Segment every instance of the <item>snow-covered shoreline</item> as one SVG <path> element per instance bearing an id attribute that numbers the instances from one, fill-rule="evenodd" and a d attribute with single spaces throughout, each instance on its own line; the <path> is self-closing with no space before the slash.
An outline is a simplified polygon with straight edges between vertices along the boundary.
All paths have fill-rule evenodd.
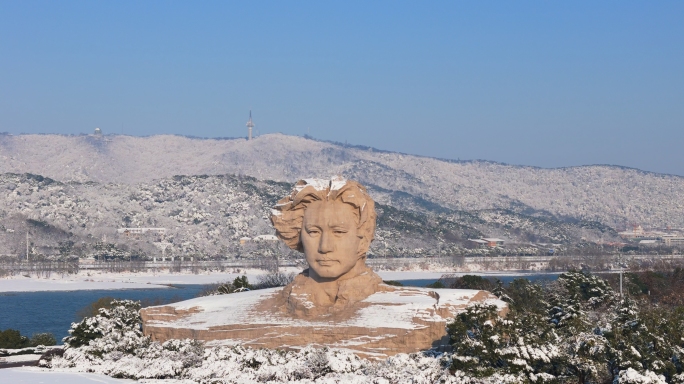
<path id="1" fill-rule="evenodd" d="M 96 274 L 92 273 L 88 275 L 80 274 L 60 276 L 54 276 L 47 278 L 36 277 L 16 276 L 0 279 L 0 292 L 24 292 L 57 291 L 100 290 L 147 289 L 163 289 L 168 288 L 172 285 L 189 284 L 207 285 L 233 279 L 242 274 L 238 273 L 190 274 L 166 273 L 153 274 L 135 273 L 100 273 Z M 255 279 L 259 275 L 248 273 L 248 278 Z"/>
<path id="2" fill-rule="evenodd" d="M 187 273 L 171 273 L 167 272 L 155 273 L 132 273 L 82 272 L 71 275 L 54 275 L 48 278 L 32 276 L 14 276 L 0 279 L 0 293 L 9 292 L 69 291 L 86 290 L 158 289 L 169 288 L 170 285 L 208 285 L 232 280 L 239 276 L 246 275 L 251 282 L 255 282 L 259 276 L 269 273 L 263 270 L 252 269 L 228 272 L 206 272 L 197 274 Z M 438 279 L 443 275 L 447 273 L 458 275 L 473 274 L 492 276 L 518 276 L 530 274 L 544 274 L 536 271 L 493 271 L 471 272 L 433 271 L 376 271 L 385 280 L 409 280 Z M 282 272 L 291 273 L 297 273 L 301 271 L 296 268 L 286 268 Z"/>

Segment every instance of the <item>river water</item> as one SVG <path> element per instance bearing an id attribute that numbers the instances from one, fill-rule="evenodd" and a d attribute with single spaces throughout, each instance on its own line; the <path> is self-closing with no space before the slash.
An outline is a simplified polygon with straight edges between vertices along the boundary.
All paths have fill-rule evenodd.
<path id="1" fill-rule="evenodd" d="M 68 330 L 72 322 L 81 321 L 76 317 L 77 312 L 92 303 L 103 297 L 110 297 L 119 299 L 142 300 L 165 302 L 187 300 L 198 296 L 205 287 L 204 285 L 175 285 L 167 289 L 90 290 L 42 292 L 10 292 L 0 293 L 0 331 L 10 328 L 19 330 L 22 335 L 30 336 L 35 333 L 48 332 L 54 334 L 60 344 L 63 337 L 68 336 Z M 493 276 L 507 283 L 516 278 L 524 277 L 532 281 L 557 278 L 558 274 L 517 276 L 511 275 L 501 275 Z M 418 280 L 400 280 L 404 285 L 423 287 L 436 281 L 436 279 L 422 279 Z"/>
<path id="2" fill-rule="evenodd" d="M 10 292 L 0 293 L 0 330 L 11 328 L 19 330 L 22 335 L 30 336 L 34 333 L 49 332 L 55 335 L 60 345 L 62 338 L 68 335 L 68 330 L 72 322 L 81 320 L 76 318 L 76 313 L 85 307 L 103 297 L 110 297 L 122 299 L 160 301 L 167 302 L 171 300 L 177 301 L 190 299 L 195 297 L 204 289 L 204 285 L 181 285 L 166 289 L 97 290 L 60 291 L 50 292 Z"/>

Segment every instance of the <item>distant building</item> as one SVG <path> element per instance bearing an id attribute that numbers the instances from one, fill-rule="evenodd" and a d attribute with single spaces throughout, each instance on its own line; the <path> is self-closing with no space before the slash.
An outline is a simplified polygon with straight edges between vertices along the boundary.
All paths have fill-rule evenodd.
<path id="1" fill-rule="evenodd" d="M 468 239 L 468 241 L 472 243 L 474 245 L 481 248 L 487 247 L 492 248 L 505 245 L 504 244 L 505 240 L 497 238 L 482 238 L 478 239 Z"/>
<path id="2" fill-rule="evenodd" d="M 661 237 L 663 242 L 668 246 L 675 245 L 684 245 L 684 236 L 680 235 L 670 234 L 666 234 Z"/>
<path id="3" fill-rule="evenodd" d="M 634 226 L 632 230 L 627 230 L 620 232 L 618 232 L 618 235 L 624 238 L 641 238 L 646 236 L 645 232 L 642 226 L 638 225 Z"/>
<path id="4" fill-rule="evenodd" d="M 486 247 L 487 243 L 487 242 L 481 239 L 468 239 L 469 242 L 471 246 L 473 246 L 476 248 L 482 248 Z"/>
<path id="5" fill-rule="evenodd" d="M 243 237 L 239 239 L 240 244 L 243 245 L 252 240 L 250 237 Z"/>
<path id="6" fill-rule="evenodd" d="M 486 241 L 488 247 L 492 247 L 503 246 L 504 244 L 504 240 L 499 238 L 482 238 L 482 240 Z"/>
<path id="7" fill-rule="evenodd" d="M 119 228 L 116 232 L 129 238 L 133 238 L 138 239 L 144 235 L 156 235 L 159 239 L 164 240 L 166 233 L 166 228 Z"/>
<path id="8" fill-rule="evenodd" d="M 100 128 L 95 128 L 94 133 L 95 136 L 102 136 L 102 132 Z"/>
<path id="9" fill-rule="evenodd" d="M 684 237 L 681 233 L 673 232 L 668 227 L 667 232 L 658 230 L 645 230 L 639 225 L 635 225 L 632 230 L 627 230 L 617 233 L 623 238 L 628 239 L 639 240 L 639 245 L 650 245 L 661 244 L 663 243 L 668 246 L 679 245 L 684 245 Z"/>

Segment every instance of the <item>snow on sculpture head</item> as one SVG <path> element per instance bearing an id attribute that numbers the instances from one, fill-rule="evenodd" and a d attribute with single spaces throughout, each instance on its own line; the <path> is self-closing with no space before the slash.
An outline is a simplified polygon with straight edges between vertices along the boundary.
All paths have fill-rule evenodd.
<path id="1" fill-rule="evenodd" d="M 305 179 L 297 182 L 291 194 L 280 200 L 272 210 L 271 221 L 275 228 L 277 236 L 291 248 L 304 253 L 310 268 L 309 274 L 314 278 L 337 279 L 351 274 L 365 266 L 365 258 L 371 242 L 374 238 L 376 215 L 373 201 L 363 186 L 356 182 L 338 176 L 329 180 L 319 179 Z"/>

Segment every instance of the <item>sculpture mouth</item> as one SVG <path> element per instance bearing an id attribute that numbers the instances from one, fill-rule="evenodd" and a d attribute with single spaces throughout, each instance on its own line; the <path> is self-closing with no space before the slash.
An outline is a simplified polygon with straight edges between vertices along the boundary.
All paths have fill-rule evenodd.
<path id="1" fill-rule="evenodd" d="M 340 261 L 328 259 L 318 259 L 320 260 L 316 260 L 319 265 L 324 266 L 331 266 L 336 264 L 337 263 Z"/>

